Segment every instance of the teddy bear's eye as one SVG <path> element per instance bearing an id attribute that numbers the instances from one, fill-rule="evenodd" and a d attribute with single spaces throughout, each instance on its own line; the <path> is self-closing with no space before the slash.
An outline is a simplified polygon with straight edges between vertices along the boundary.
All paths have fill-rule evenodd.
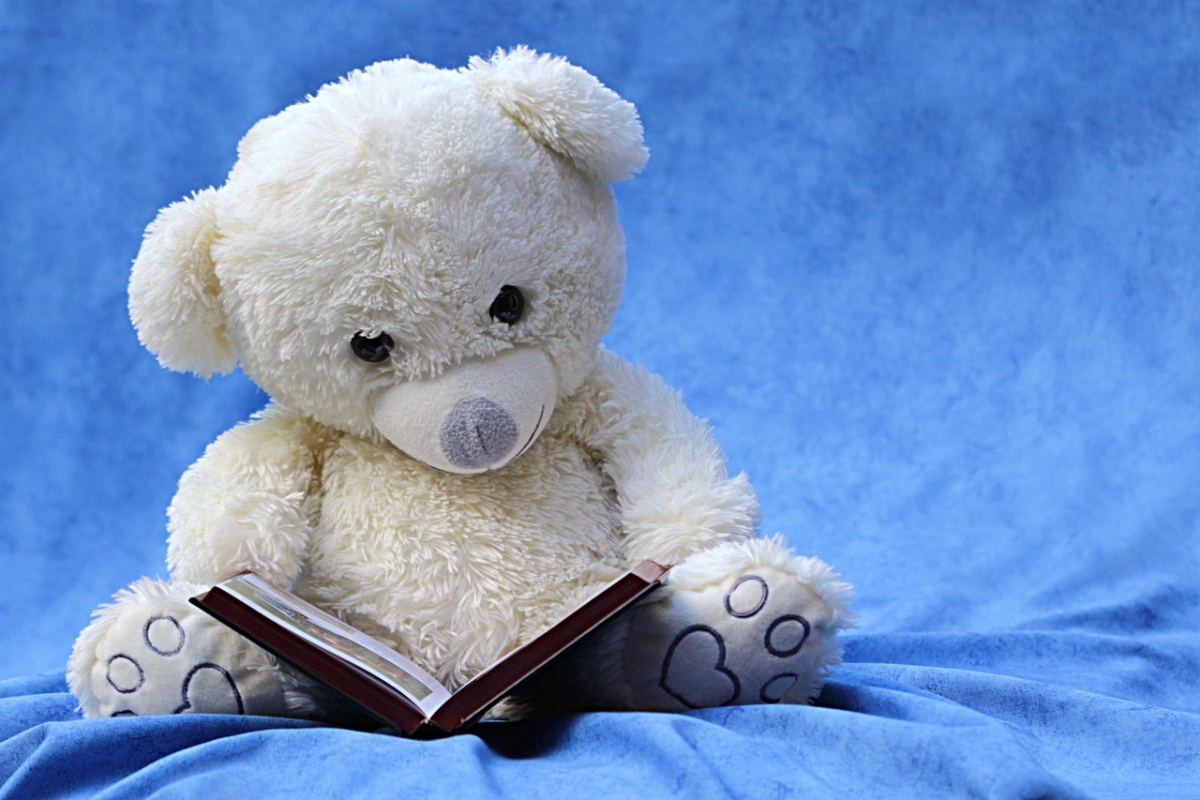
<path id="1" fill-rule="evenodd" d="M 353 336 L 350 343 L 352 351 L 357 358 L 369 363 L 378 363 L 387 359 L 395 345 L 392 337 L 385 332 L 370 338 L 364 337 L 361 331 Z"/>
<path id="2" fill-rule="evenodd" d="M 525 299 L 520 289 L 507 285 L 502 288 L 490 307 L 489 313 L 493 320 L 512 326 L 517 323 L 523 315 L 525 308 Z"/>

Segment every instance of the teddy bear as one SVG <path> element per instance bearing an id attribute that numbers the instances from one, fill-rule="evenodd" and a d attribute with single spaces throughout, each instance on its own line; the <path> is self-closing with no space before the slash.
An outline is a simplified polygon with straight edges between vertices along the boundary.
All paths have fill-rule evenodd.
<path id="1" fill-rule="evenodd" d="M 673 565 L 661 587 L 574 653 L 556 702 L 580 709 L 681 710 L 726 704 L 808 702 L 840 659 L 839 631 L 851 624 L 850 587 L 821 560 L 794 555 L 783 538 L 758 536 L 758 501 L 745 474 L 730 477 L 712 432 L 659 377 L 618 357 L 600 344 L 618 305 L 625 273 L 625 246 L 611 185 L 640 171 L 648 157 L 635 107 L 567 60 L 520 47 L 449 70 L 403 58 L 356 71 L 256 125 L 243 137 L 227 181 L 166 207 L 148 227 L 129 280 L 129 309 L 140 340 L 168 368 L 207 376 L 240 368 L 271 397 L 264 410 L 218 437 L 183 475 L 168 511 L 168 581 L 143 577 L 97 610 L 69 657 L 68 682 L 86 717 L 206 712 L 323 718 L 334 712 L 318 686 L 189 604 L 188 597 L 248 569 L 383 641 L 454 689 L 552 624 L 630 566 L 646 558 Z"/>

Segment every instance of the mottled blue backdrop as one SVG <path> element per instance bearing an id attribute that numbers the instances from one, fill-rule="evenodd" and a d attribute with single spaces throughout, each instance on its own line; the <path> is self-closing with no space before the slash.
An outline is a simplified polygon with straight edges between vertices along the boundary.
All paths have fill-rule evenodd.
<path id="1" fill-rule="evenodd" d="M 1200 796 L 1200 237 L 1200 5 L 1194 2 L 675 2 L 194 2 L 2 3 L 0 24 L 0 678 L 0 774 L 13 794 L 109 786 L 136 795 L 167 784 L 180 791 L 422 790 L 454 776 L 462 794 L 586 795 L 625 786 L 698 797 L 800 790 L 819 795 Z M 683 715 L 595 715 L 423 745 L 287 723 L 206 718 L 77 722 L 61 683 L 62 664 L 92 608 L 140 575 L 165 573 L 165 510 L 180 474 L 215 436 L 266 402 L 241 374 L 209 381 L 164 372 L 138 343 L 125 312 L 125 281 L 143 229 L 161 206 L 223 179 L 249 126 L 357 66 L 405 55 L 446 67 L 519 43 L 568 57 L 639 106 L 652 156 L 644 175 L 617 188 L 630 253 L 626 296 L 607 345 L 663 374 L 716 429 L 735 470 L 749 471 L 763 502 L 765 532 L 784 531 L 797 549 L 830 560 L 857 588 L 861 627 L 849 640 L 846 666 L 815 708 L 722 710 Z M 341 765 L 298 769 L 316 746 Z"/>

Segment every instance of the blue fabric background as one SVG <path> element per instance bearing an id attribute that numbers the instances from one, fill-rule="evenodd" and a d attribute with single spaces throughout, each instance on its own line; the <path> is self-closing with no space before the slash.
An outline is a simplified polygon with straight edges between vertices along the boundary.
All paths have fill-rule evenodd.
<path id="1" fill-rule="evenodd" d="M 113 2 L 76 5 L 6 0 L 0 8 L 0 630 L 0 795 L 210 796 L 377 796 L 407 791 L 464 796 L 806 796 L 1200 797 L 1200 6 L 1193 2 L 744 2 L 343 2 L 334 7 L 276 2 Z M 764 502 L 764 528 L 833 563 L 858 587 L 861 628 L 848 638 L 847 663 L 814 708 L 720 708 L 682 715 L 594 714 L 502 727 L 431 744 L 276 720 L 207 717 L 79 721 L 62 680 L 62 664 L 92 608 L 139 576 L 164 573 L 165 511 L 178 476 L 214 437 L 266 402 L 242 375 L 205 381 L 164 372 L 138 344 L 125 313 L 125 281 L 143 229 L 161 206 L 223 179 L 248 126 L 355 67 L 405 54 L 446 67 L 518 42 L 569 57 L 639 106 L 653 157 L 643 176 L 617 189 L 629 245 L 629 280 L 608 346 L 664 375 L 717 430 L 735 470 L 748 470 Z"/>

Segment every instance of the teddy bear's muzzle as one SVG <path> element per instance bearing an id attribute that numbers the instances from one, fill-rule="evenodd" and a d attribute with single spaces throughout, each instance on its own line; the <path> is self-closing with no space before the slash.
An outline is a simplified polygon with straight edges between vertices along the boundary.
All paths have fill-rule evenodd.
<path id="1" fill-rule="evenodd" d="M 457 474 L 473 474 L 501 468 L 525 451 L 543 430 L 553 411 L 557 394 L 557 380 L 550 360 L 541 350 L 519 347 L 488 360 L 465 362 L 431 379 L 405 382 L 376 391 L 371 398 L 372 419 L 379 433 L 406 454 L 436 469 Z"/>
<path id="2" fill-rule="evenodd" d="M 485 397 L 469 397 L 458 402 L 441 427 L 439 439 L 443 455 L 456 467 L 468 470 L 490 467 L 497 459 L 511 452 L 519 437 L 519 428 L 515 419 L 502 407 Z"/>

